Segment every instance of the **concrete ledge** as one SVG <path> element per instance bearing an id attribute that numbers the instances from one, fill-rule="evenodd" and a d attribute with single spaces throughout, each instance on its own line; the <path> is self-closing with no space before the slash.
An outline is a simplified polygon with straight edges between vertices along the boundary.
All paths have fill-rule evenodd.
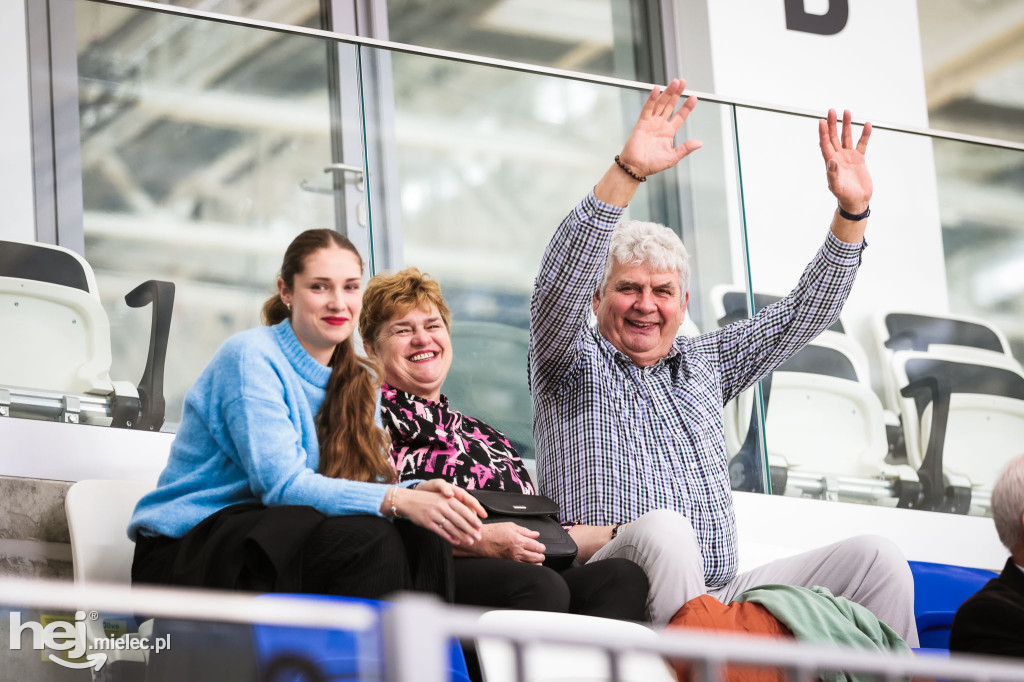
<path id="1" fill-rule="evenodd" d="M 73 579 L 72 555 L 64 502 L 70 482 L 0 476 L 0 575 L 60 579 Z"/>
<path id="2" fill-rule="evenodd" d="M 70 542 L 65 514 L 64 501 L 70 483 L 63 481 L 0 476 L 0 540 L 35 540 L 45 542 L 66 544 Z"/>
<path id="3" fill-rule="evenodd" d="M 73 580 L 72 550 L 70 544 L 39 542 L 27 540 L 0 540 L 0 576 L 10 576 Z"/>

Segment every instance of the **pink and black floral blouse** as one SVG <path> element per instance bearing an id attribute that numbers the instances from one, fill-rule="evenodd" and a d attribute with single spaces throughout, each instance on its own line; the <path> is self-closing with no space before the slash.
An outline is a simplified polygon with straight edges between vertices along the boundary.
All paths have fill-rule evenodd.
<path id="1" fill-rule="evenodd" d="M 385 383 L 382 387 L 381 415 L 384 427 L 392 437 L 391 455 L 399 480 L 442 478 L 460 487 L 536 494 L 536 490 L 518 454 L 504 435 L 483 422 L 466 416 L 450 407 L 446 396 L 442 395 L 440 402 L 430 401 L 392 387 Z"/>

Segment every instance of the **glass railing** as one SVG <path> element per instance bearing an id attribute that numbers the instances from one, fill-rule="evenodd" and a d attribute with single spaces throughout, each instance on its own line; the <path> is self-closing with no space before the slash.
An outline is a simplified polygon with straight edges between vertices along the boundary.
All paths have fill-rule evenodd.
<path id="1" fill-rule="evenodd" d="M 530 299 L 539 262 L 555 228 L 594 185 L 619 150 L 647 93 L 633 89 L 441 60 L 425 55 L 389 53 L 395 87 L 393 138 L 401 212 L 401 263 L 374 262 L 375 270 L 412 264 L 438 279 L 453 314 L 454 362 L 444 389 L 454 406 L 504 431 L 526 460 L 533 460 L 531 404 L 526 378 Z M 625 217 L 667 223 L 677 231 L 684 224 L 687 242 L 715 245 L 694 254 L 692 322 L 704 329 L 703 291 L 732 279 L 729 242 L 739 244 L 738 200 L 715 170 L 734 147 L 731 139 L 719 137 L 707 153 L 697 154 L 677 169 L 642 184 Z M 712 128 L 719 120 L 730 120 L 727 106 L 710 103 L 700 106 L 687 126 Z M 699 194 L 703 211 L 719 220 L 678 219 L 683 210 L 692 211 Z M 428 90 L 413 87 L 429 77 L 434 85 Z"/>
<path id="2" fill-rule="evenodd" d="M 74 3 L 78 25 L 105 27 L 101 36 L 80 42 L 78 64 L 85 255 L 95 271 L 99 290 L 110 319 L 113 353 L 112 378 L 121 379 L 139 377 L 145 364 L 149 315 L 129 309 L 122 296 L 144 279 L 174 281 L 176 290 L 164 382 L 169 430 L 179 421 L 183 396 L 222 341 L 235 332 L 259 324 L 260 303 L 276 290 L 275 278 L 285 246 L 302 229 L 337 225 L 332 177 L 323 172 L 331 163 L 331 108 L 328 54 L 333 52 L 354 71 L 355 47 L 307 37 L 82 1 Z M 345 158 L 362 168 L 361 145 L 354 145 Z M 360 130 L 357 118 L 349 127 Z"/>
<path id="3" fill-rule="evenodd" d="M 541 6 L 534 0 L 506 0 L 494 3 L 426 3 L 415 0 L 387 0 L 386 7 L 389 41 L 483 56 L 518 60 L 532 64 L 623 78 L 649 80 L 651 46 L 660 47 L 659 31 L 662 17 L 656 5 L 618 0 L 591 0 L 587 2 L 563 2 Z"/>
<path id="4" fill-rule="evenodd" d="M 335 226 L 361 244 L 371 272 L 414 265 L 438 278 L 452 310 L 455 359 L 445 389 L 455 406 L 503 431 L 532 467 L 534 454 L 526 370 L 530 296 L 540 257 L 556 226 L 597 181 L 620 148 L 647 93 L 642 84 L 407 48 L 332 39 L 322 32 L 282 27 L 276 30 L 75 0 L 79 23 L 106 27 L 102 39 L 81 40 L 78 67 L 85 248 L 110 322 L 114 380 L 132 380 L 143 371 L 148 314 L 129 309 L 121 297 L 143 279 L 172 280 L 177 287 L 165 372 L 166 427 L 173 431 L 185 393 L 226 337 L 257 324 L 260 304 L 273 291 L 282 252 L 295 233 L 310 227 Z M 838 327 L 820 337 L 809 355 L 830 356 L 825 369 L 787 366 L 725 408 L 722 427 L 737 489 L 984 514 L 994 474 L 1022 435 L 1013 378 L 1024 342 L 1013 262 L 1022 245 L 1016 217 L 1024 207 L 1019 177 L 1024 151 L 877 128 L 867 156 L 876 186 L 863 263 Z M 814 117 L 702 100 L 679 137 L 701 138 L 705 146 L 673 170 L 645 183 L 627 211 L 629 218 L 662 222 L 681 235 L 692 256 L 692 278 L 685 335 L 710 332 L 789 292 L 825 237 L 835 202 L 825 185 Z M 946 394 L 902 396 L 902 387 L 937 370 L 938 359 L 995 367 L 1010 394 L 947 389 Z M 905 329 L 885 326 L 890 311 L 947 317 L 955 330 L 970 321 L 992 326 L 999 348 L 963 349 L 960 337 L 908 342 Z M 323 172 L 334 163 L 353 169 Z M 943 372 L 971 372 L 950 364 Z"/>
<path id="5" fill-rule="evenodd" d="M 1002 466 L 1018 452 L 1024 429 L 1024 375 L 1020 363 L 1018 258 L 1021 234 L 1013 212 L 1024 207 L 1022 187 L 1010 179 L 1024 161 L 1022 151 L 889 130 L 874 131 L 867 156 L 875 187 L 863 261 L 839 322 L 777 370 L 760 388 L 767 401 L 752 409 L 765 411 L 766 453 L 774 470 L 788 473 L 787 481 L 776 476 L 773 492 L 959 513 L 990 514 L 991 488 Z M 836 202 L 825 189 L 813 120 L 778 113 L 737 109 L 738 137 L 752 289 L 757 309 L 787 293 L 823 237 Z M 789 156 L 784 179 L 776 177 L 782 155 Z M 749 419 L 745 406 L 738 414 Z"/>

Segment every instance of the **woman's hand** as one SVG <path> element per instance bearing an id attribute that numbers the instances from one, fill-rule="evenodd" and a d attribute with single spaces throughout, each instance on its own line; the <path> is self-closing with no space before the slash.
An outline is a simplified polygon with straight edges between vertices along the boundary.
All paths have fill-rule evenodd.
<path id="1" fill-rule="evenodd" d="M 500 558 L 539 565 L 543 563 L 545 546 L 536 540 L 539 533 L 510 522 L 486 524 L 481 530 L 482 540 L 471 547 L 460 547 L 454 551 L 457 556 L 471 556 Z"/>
<path id="2" fill-rule="evenodd" d="M 463 490 L 440 479 L 431 479 L 411 488 L 398 488 L 393 499 L 398 514 L 418 525 L 436 533 L 457 547 L 471 546 L 481 540 L 481 517 L 486 517 L 487 513 L 476 499 Z M 389 495 L 381 506 L 382 514 L 390 511 L 391 500 Z"/>
<path id="3" fill-rule="evenodd" d="M 579 524 L 569 528 L 568 532 L 577 545 L 578 550 L 576 559 L 582 564 L 590 560 L 594 554 L 612 539 L 611 534 L 613 526 L 595 526 Z"/>

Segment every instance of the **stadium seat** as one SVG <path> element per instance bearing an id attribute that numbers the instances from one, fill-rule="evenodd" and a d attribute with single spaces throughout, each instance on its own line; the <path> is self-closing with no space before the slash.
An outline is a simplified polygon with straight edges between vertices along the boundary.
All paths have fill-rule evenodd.
<path id="1" fill-rule="evenodd" d="M 589 647 L 549 644 L 533 644 L 525 647 L 523 653 L 523 669 L 517 677 L 514 652 L 511 645 L 505 640 L 478 638 L 477 649 L 485 682 L 601 682 L 611 679 L 608 655 L 603 650 Z M 552 625 L 574 633 L 599 633 L 613 636 L 617 633 L 633 636 L 640 635 L 656 639 L 656 632 L 636 623 L 574 614 L 516 610 L 495 610 L 482 614 L 479 623 L 509 625 L 527 633 L 539 624 Z M 621 657 L 618 680 L 621 682 L 674 682 L 675 676 L 658 655 L 634 653 Z"/>
<path id="2" fill-rule="evenodd" d="M 131 568 L 134 552 L 134 544 L 127 536 L 128 523 L 139 499 L 153 488 L 152 484 L 135 481 L 107 480 L 85 480 L 73 484 L 66 493 L 65 508 L 71 543 L 75 583 L 113 583 L 127 586 L 131 584 Z M 86 634 L 90 650 L 97 638 L 129 638 L 147 637 L 152 627 L 152 621 L 145 621 L 136 629 L 134 615 L 104 614 L 102 619 L 85 619 Z M 119 674 L 112 671 L 144 667 L 148 658 L 148 650 L 126 648 L 121 650 L 104 648 L 107 658 L 105 674 Z M 131 673 L 122 672 L 127 678 L 131 680 Z M 98 672 L 94 670 L 94 677 L 99 677 Z"/>
<path id="3" fill-rule="evenodd" d="M 66 495 L 65 507 L 72 548 L 74 580 L 81 583 L 114 583 L 128 585 L 131 581 L 131 567 L 135 544 L 127 536 L 128 523 L 139 499 L 155 487 L 151 484 L 137 481 L 109 480 L 85 480 L 72 484 Z"/>
<path id="4" fill-rule="evenodd" d="M 976 352 L 959 353 L 948 347 L 941 351 L 897 351 L 892 355 L 891 368 L 895 386 L 899 389 L 908 461 L 919 472 L 927 508 L 966 514 L 972 504 L 985 508 L 989 507 L 991 486 L 1004 463 L 1019 453 L 1024 436 L 1024 373 L 1013 358 L 994 354 L 981 358 Z"/>
<path id="5" fill-rule="evenodd" d="M 757 407 L 754 398 L 756 386 L 746 390 L 725 406 L 724 427 L 727 452 L 731 454 L 730 473 L 733 488 L 742 491 L 760 490 L 760 442 L 753 411 Z M 722 284 L 711 287 L 711 307 L 719 328 L 752 316 L 750 305 L 751 294 L 744 288 L 731 284 Z M 845 348 L 850 362 L 856 363 L 856 372 L 866 371 L 867 365 L 866 357 L 856 342 L 845 333 L 846 327 L 840 318 L 823 335 L 834 337 L 832 342 Z M 775 494 L 784 494 L 789 483 L 789 466 L 785 459 L 768 451 L 771 491 Z M 780 294 L 753 292 L 753 314 L 783 298 Z M 814 350 L 804 348 L 790 360 L 815 354 Z M 763 394 L 767 397 L 770 380 L 770 376 L 761 382 Z M 814 370 L 829 374 L 836 370 Z"/>
<path id="6" fill-rule="evenodd" d="M 857 499 L 874 501 L 881 497 L 899 497 L 901 491 L 910 496 L 901 506 L 915 506 L 917 497 L 917 476 L 907 465 L 890 465 L 885 460 L 888 448 L 881 402 L 873 392 L 863 384 L 845 379 L 810 373 L 776 371 L 773 376 L 766 423 L 766 440 L 769 454 L 784 458 L 788 466 L 788 486 L 831 499 Z"/>
<path id="7" fill-rule="evenodd" d="M 164 419 L 163 372 L 175 285 L 149 279 L 124 297 L 129 306 L 137 308 L 153 303 L 153 312 L 147 364 L 139 384 L 110 380 L 111 352 L 109 323 L 99 297 L 92 269 L 82 257 L 68 249 L 51 245 L 0 240 L 0 327 L 6 331 L 0 338 L 0 416 L 18 416 L 158 431 Z"/>
<path id="8" fill-rule="evenodd" d="M 878 358 L 883 369 L 883 398 L 887 407 L 899 413 L 902 400 L 890 369 L 893 352 L 904 350 L 940 352 L 944 349 L 950 349 L 954 352 L 969 353 L 983 359 L 986 355 L 1013 358 L 1007 338 L 998 328 L 979 318 L 948 314 L 940 315 L 906 311 L 883 311 L 874 316 L 872 324 Z"/>
<path id="9" fill-rule="evenodd" d="M 908 466 L 887 461 L 888 451 L 887 424 L 895 419 L 886 414 L 881 403 L 870 387 L 867 359 L 859 345 L 845 334 L 827 330 L 761 381 L 766 405 L 766 428 L 767 450 L 772 468 L 784 468 L 787 490 L 791 493 L 834 499 L 877 502 L 881 499 L 893 499 L 898 506 L 911 507 L 916 505 L 919 489 L 916 473 Z M 751 413 L 753 399 L 741 395 L 737 408 L 727 412 L 727 421 Z M 748 421 L 741 426 L 747 429 L 748 437 L 740 452 L 749 453 L 754 430 L 747 427 Z M 776 482 L 781 476 L 773 474 L 773 492 L 778 492 Z"/>
<path id="10" fill-rule="evenodd" d="M 899 506 L 916 507 L 919 488 L 915 472 L 909 466 L 887 462 L 888 446 L 885 414 L 880 400 L 870 388 L 864 356 L 850 355 L 847 336 L 827 331 L 773 372 L 767 404 L 766 440 L 768 453 L 783 459 L 788 465 L 788 484 L 807 494 L 817 494 L 829 499 L 840 499 L 877 501 L 881 498 L 895 498 Z"/>
<path id="11" fill-rule="evenodd" d="M 963 602 L 979 590 L 990 580 L 997 577 L 998 573 L 981 569 L 927 562 L 909 561 L 913 573 L 915 590 L 915 614 L 921 647 L 929 649 L 948 649 L 951 624 L 956 611 Z"/>

